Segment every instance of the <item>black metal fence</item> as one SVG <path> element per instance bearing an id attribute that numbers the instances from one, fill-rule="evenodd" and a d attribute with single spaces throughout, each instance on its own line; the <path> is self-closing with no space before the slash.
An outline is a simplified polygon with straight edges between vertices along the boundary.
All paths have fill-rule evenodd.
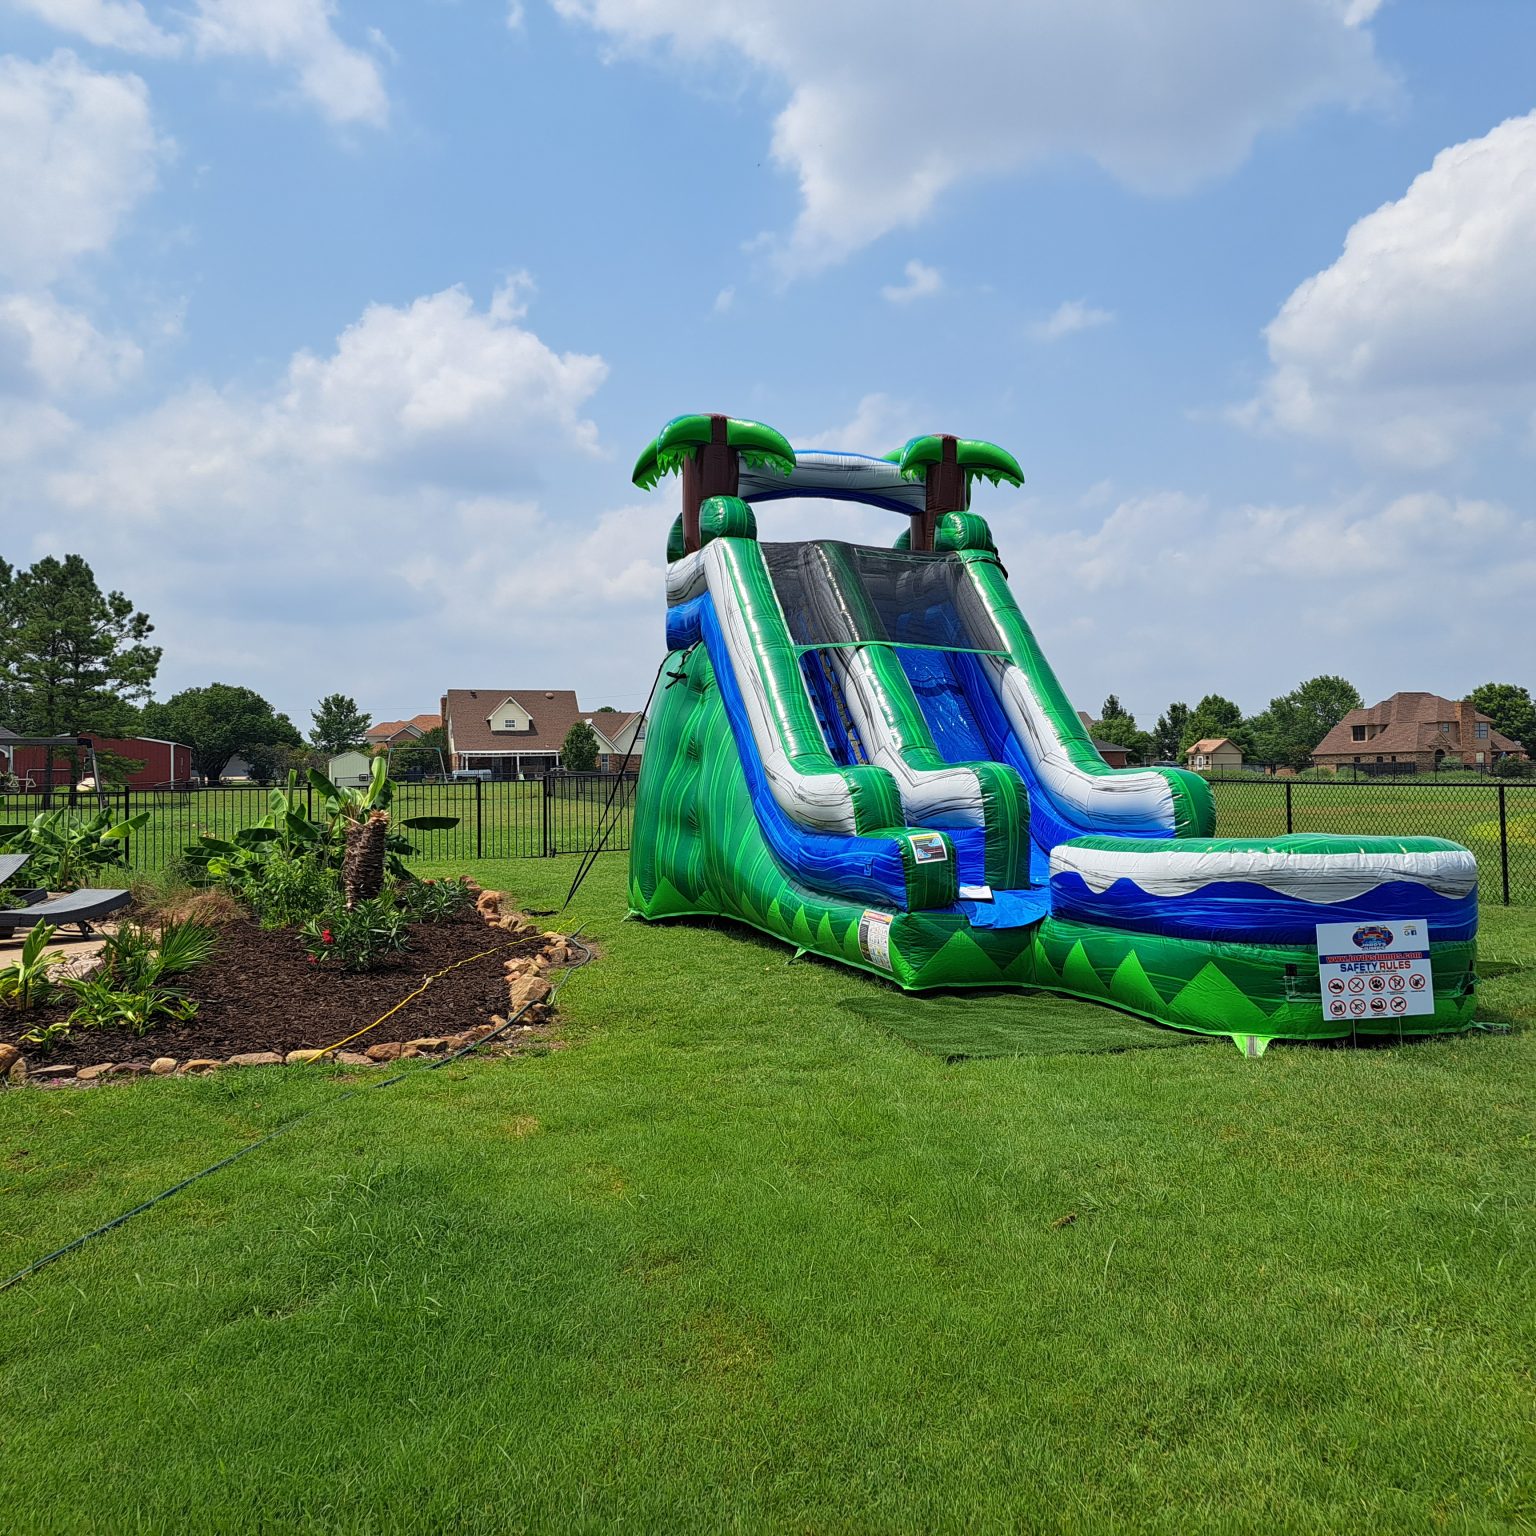
<path id="1" fill-rule="evenodd" d="M 445 862 L 580 854 L 602 842 L 605 851 L 629 849 L 636 774 L 565 774 L 520 781 L 404 783 L 397 786 L 392 808 L 396 817 L 429 816 L 458 818 L 452 829 L 405 830 L 420 861 Z M 171 866 L 202 832 L 225 838 L 256 822 L 270 810 L 270 790 L 257 786 L 232 785 L 184 790 L 113 790 L 100 797 L 55 789 L 50 805 L 90 811 L 103 799 L 115 817 L 149 811 L 149 822 L 127 842 L 129 867 L 147 871 Z M 47 807 L 42 793 L 0 796 L 0 824 L 21 822 Z"/>
<path id="2" fill-rule="evenodd" d="M 1479 860 L 1483 901 L 1536 906 L 1536 782 L 1483 780 L 1311 780 L 1247 776 L 1211 778 L 1219 836 L 1254 837 L 1310 832 L 1397 836 L 1431 835 L 1448 838 L 1469 847 Z M 443 862 L 582 854 L 601 840 L 606 851 L 629 849 L 636 774 L 558 774 L 541 780 L 402 784 L 395 791 L 395 814 L 457 817 L 451 830 L 408 832 L 420 861 Z M 201 831 L 224 837 L 256 821 L 269 810 L 269 791 L 258 787 L 224 786 L 182 792 L 117 790 L 105 797 L 114 814 L 150 811 L 150 821 L 128 844 L 130 867 L 149 871 L 172 864 Z M 42 795 L 0 796 L 0 823 L 21 821 L 43 808 Z M 55 791 L 53 805 L 70 804 L 68 792 Z M 89 795 L 78 797 L 82 809 L 96 803 Z"/>
<path id="3" fill-rule="evenodd" d="M 1210 778 L 1216 809 L 1216 829 L 1219 836 L 1262 837 L 1311 832 L 1395 836 L 1439 836 L 1465 845 L 1479 861 L 1482 901 L 1536 906 L 1536 782 L 1471 779 L 1442 781 L 1428 775 L 1409 780 L 1286 779 L 1247 775 Z"/>

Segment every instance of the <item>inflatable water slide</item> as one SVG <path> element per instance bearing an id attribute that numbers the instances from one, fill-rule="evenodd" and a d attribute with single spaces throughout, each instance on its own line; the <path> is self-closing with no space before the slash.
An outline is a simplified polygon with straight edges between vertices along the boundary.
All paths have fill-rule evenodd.
<path id="1" fill-rule="evenodd" d="M 628 902 L 646 920 L 701 914 L 738 920 L 811 953 L 882 975 L 904 989 L 1006 987 L 1064 992 L 1189 1030 L 1230 1036 L 1252 1054 L 1274 1039 L 1449 1032 L 1472 1024 L 1478 871 L 1471 852 L 1444 839 L 1304 835 L 1219 839 L 1209 784 L 1180 767 L 1113 769 L 1099 755 L 1020 612 L 988 525 L 968 509 L 974 480 L 1022 485 L 1014 457 L 988 442 L 920 436 L 885 458 L 793 448 L 768 426 L 718 415 L 676 417 L 641 454 L 633 478 L 645 490 L 680 472 L 684 499 L 667 548 L 667 659 L 649 721 L 635 808 Z M 852 500 L 897 514 L 902 531 L 889 549 L 829 540 L 764 542 L 754 507 L 791 497 Z"/>

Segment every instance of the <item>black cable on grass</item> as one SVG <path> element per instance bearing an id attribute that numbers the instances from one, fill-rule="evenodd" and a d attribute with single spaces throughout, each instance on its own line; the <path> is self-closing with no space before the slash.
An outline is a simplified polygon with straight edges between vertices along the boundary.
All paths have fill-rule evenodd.
<path id="1" fill-rule="evenodd" d="M 599 823 L 600 837 L 595 847 L 589 843 L 560 911 L 568 907 L 605 846 L 608 838 L 617 822 L 617 816 L 610 822 L 609 815 L 615 796 L 630 762 L 639 733 L 638 727 L 616 775 Z M 665 657 L 657 671 L 641 712 L 642 723 L 646 720 L 666 663 Z M 695 647 L 690 645 L 684 652 L 677 671 L 665 673 L 671 680 L 667 685 L 668 690 L 678 681 L 687 679 L 686 660 Z"/>
<path id="2" fill-rule="evenodd" d="M 230 1165 L 309 1120 L 362 1093 L 385 1088 L 422 1072 L 440 1069 L 507 1033 L 533 1004 L 526 1003 L 501 1026 L 488 1035 L 466 1045 L 442 1059 L 424 1062 L 421 1066 L 401 1071 L 380 1081 L 347 1090 L 326 1103 L 293 1118 L 250 1144 L 194 1173 L 170 1187 L 38 1259 L 0 1282 L 0 1292 L 6 1291 L 56 1261 L 82 1248 L 88 1241 L 108 1233 L 206 1177 Z M 578 939 L 579 929 L 567 936 L 567 942 L 574 942 L 586 958 L 566 969 L 558 978 L 548 1000 L 552 1003 L 571 974 L 592 960 L 592 950 Z"/>

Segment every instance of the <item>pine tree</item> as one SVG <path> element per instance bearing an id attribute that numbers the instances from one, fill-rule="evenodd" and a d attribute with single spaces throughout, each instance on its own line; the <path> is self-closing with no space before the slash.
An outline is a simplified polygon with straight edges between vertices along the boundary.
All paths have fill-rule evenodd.
<path id="1" fill-rule="evenodd" d="M 121 592 L 102 593 L 90 565 L 79 555 L 45 557 L 24 571 L 0 564 L 0 720 L 21 735 L 56 735 L 89 732 L 112 735 L 127 735 L 135 728 L 138 703 L 147 697 L 161 658 L 162 648 L 146 643 L 154 626 Z"/>

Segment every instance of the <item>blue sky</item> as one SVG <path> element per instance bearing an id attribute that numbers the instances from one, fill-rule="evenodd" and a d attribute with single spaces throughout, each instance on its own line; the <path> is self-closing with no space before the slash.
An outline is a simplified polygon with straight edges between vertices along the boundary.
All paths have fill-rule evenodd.
<path id="1" fill-rule="evenodd" d="M 157 693 L 218 679 L 255 685 L 304 725 L 319 694 L 341 688 L 381 719 L 431 709 L 445 686 L 576 687 L 585 703 L 640 704 L 662 650 L 661 555 L 676 491 L 633 492 L 627 471 L 639 446 L 675 412 L 709 408 L 768 420 L 798 443 L 884 451 L 919 431 L 950 430 L 1003 442 L 1026 467 L 1026 491 L 980 495 L 1024 606 L 1076 703 L 1092 711 L 1113 690 L 1147 723 L 1170 700 L 1220 690 L 1252 710 L 1316 671 L 1343 671 L 1372 699 L 1402 687 L 1457 693 L 1490 678 L 1536 683 L 1528 620 L 1536 557 L 1529 489 L 1536 438 L 1536 11 L 1522 2 L 1227 0 L 959 0 L 939 13 L 912 0 L 765 0 L 751 9 L 690 0 L 416 0 L 367 5 L 319 0 L 0 0 L 0 292 L 0 553 L 14 562 L 76 549 L 153 616 L 166 653 Z M 764 536 L 895 537 L 890 514 L 779 503 L 763 510 Z"/>

